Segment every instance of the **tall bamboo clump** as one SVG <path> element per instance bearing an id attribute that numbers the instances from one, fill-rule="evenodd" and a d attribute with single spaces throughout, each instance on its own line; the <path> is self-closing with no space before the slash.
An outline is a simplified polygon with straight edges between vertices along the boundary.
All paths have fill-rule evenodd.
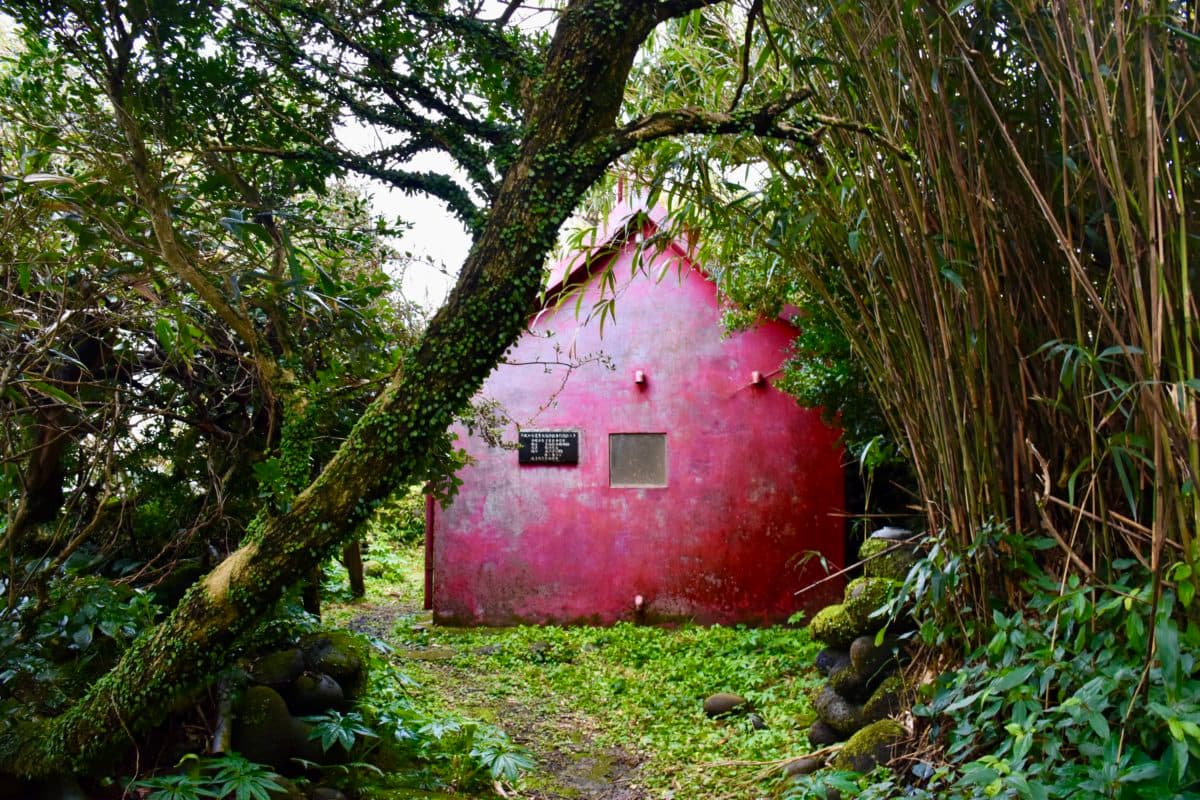
<path id="1" fill-rule="evenodd" d="M 814 43 L 802 71 L 828 114 L 864 122 L 871 133 L 836 126 L 825 129 L 824 162 L 776 166 L 795 198 L 792 224 L 782 220 L 788 264 L 837 312 L 915 466 L 929 523 L 954 547 L 964 551 L 996 523 L 1052 536 L 1063 554 L 1062 569 L 1095 577 L 1116 557 L 1135 557 L 1159 576 L 1170 562 L 1194 560 L 1193 538 L 1200 522 L 1200 439 L 1197 428 L 1200 344 L 1197 309 L 1200 166 L 1200 101 L 1196 71 L 1200 50 L 1195 12 L 1171 2 L 975 3 L 949 7 L 906 0 L 811 4 L 788 0 L 777 10 L 798 40 Z M 982 603 L 990 577 L 985 560 L 974 584 Z"/>

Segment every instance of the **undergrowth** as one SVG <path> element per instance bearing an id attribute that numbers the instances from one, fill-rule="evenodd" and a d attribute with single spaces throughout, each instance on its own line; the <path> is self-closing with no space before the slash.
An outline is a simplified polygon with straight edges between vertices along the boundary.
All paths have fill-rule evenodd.
<path id="1" fill-rule="evenodd" d="M 522 627 L 502 630 L 435 629 L 410 635 L 401 647 L 451 647 L 455 654 L 445 662 L 416 661 L 413 674 L 447 694 L 453 705 L 456 678 L 471 681 L 490 703 L 514 697 L 549 712 L 568 710 L 595 721 L 587 745 L 594 750 L 617 747 L 645 759 L 638 781 L 651 796 L 716 797 L 757 782 L 758 763 L 796 756 L 808 748 L 803 733 L 814 718 L 805 693 L 816 681 L 810 664 L 818 649 L 805 631 L 787 628 L 703 627 L 686 626 L 675 630 L 621 623 L 609 628 Z M 706 718 L 701 708 L 705 696 L 722 691 L 738 693 L 751 702 L 754 713 L 717 721 Z"/>
<path id="2" fill-rule="evenodd" d="M 979 627 L 981 645 L 968 653 L 959 665 L 921 687 L 913 712 L 921 738 L 910 757 L 866 780 L 849 773 L 830 773 L 804 779 L 787 792 L 788 800 L 824 798 L 828 787 L 867 800 L 901 796 L 922 799 L 982 798 L 1160 800 L 1200 797 L 1200 682 L 1195 679 L 1200 632 L 1192 619 L 1195 579 L 1190 568 L 1180 563 L 1169 569 L 1157 601 L 1153 577 L 1133 559 L 1116 560 L 1089 585 L 1073 574 L 1058 579 L 1035 565 L 1032 552 L 1054 547 L 1050 540 L 1026 539 L 995 531 L 996 538 L 979 544 L 1005 556 L 1006 566 L 1024 598 L 1019 609 L 993 609 L 989 623 Z M 979 552 L 951 558 L 938 548 L 910 574 L 908 585 L 923 623 L 921 635 L 926 644 L 951 647 L 953 626 L 935 624 L 950 612 L 958 570 L 983 558 Z"/>

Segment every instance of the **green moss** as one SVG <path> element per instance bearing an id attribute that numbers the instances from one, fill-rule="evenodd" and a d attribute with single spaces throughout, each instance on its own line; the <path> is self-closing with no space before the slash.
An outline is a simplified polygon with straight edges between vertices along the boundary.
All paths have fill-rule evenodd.
<path id="1" fill-rule="evenodd" d="M 810 694 L 809 698 L 812 706 L 820 720 L 843 736 L 851 735 L 863 726 L 862 707 L 838 694 L 832 686 L 826 685 Z"/>
<path id="2" fill-rule="evenodd" d="M 814 616 L 808 628 L 813 639 L 833 648 L 845 649 L 857 636 L 859 632 L 842 604 L 836 604 L 824 608 Z"/>
<path id="3" fill-rule="evenodd" d="M 863 573 L 865 577 L 884 578 L 903 582 L 912 566 L 918 561 L 915 549 L 907 545 L 898 546 L 895 542 L 889 540 L 868 538 L 860 547 L 859 558 L 863 563 Z"/>
<path id="4" fill-rule="evenodd" d="M 864 695 L 869 688 L 868 683 L 870 676 L 861 675 L 852 665 L 847 665 L 830 673 L 828 680 L 830 686 L 841 696 L 848 699 L 861 701 Z"/>
<path id="5" fill-rule="evenodd" d="M 901 724 L 893 720 L 885 719 L 866 726 L 852 736 L 833 759 L 832 765 L 835 769 L 850 770 L 865 773 L 890 760 L 897 745 L 906 738 L 907 732 Z"/>
<path id="6" fill-rule="evenodd" d="M 863 706 L 863 719 L 871 723 L 885 719 L 898 713 L 902 705 L 906 686 L 901 675 L 895 674 L 885 679 L 874 691 Z"/>
<path id="7" fill-rule="evenodd" d="M 845 611 L 857 635 L 882 627 L 882 620 L 870 618 L 873 613 L 884 606 L 892 599 L 900 584 L 896 581 L 884 578 L 863 577 L 853 581 L 846 587 L 844 604 Z"/>

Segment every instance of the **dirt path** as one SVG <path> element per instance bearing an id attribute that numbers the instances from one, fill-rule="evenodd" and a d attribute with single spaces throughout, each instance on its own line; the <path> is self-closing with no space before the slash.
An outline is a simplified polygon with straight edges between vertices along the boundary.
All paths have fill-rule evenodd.
<path id="1" fill-rule="evenodd" d="M 396 662 L 403 668 L 406 663 L 422 674 L 424 689 L 439 696 L 446 707 L 462 715 L 495 724 L 535 757 L 537 768 L 525 777 L 519 797 L 529 800 L 645 800 L 638 778 L 643 759 L 632 752 L 618 747 L 603 747 L 593 742 L 598 723 L 569 705 L 568 701 L 547 691 L 536 696 L 498 681 L 486 647 L 476 649 L 465 659 L 450 646 L 435 644 L 427 646 L 403 646 L 396 648 Z M 430 625 L 428 614 L 397 595 L 386 603 L 357 604 L 347 626 L 356 632 L 395 643 L 397 630 L 420 630 Z"/>

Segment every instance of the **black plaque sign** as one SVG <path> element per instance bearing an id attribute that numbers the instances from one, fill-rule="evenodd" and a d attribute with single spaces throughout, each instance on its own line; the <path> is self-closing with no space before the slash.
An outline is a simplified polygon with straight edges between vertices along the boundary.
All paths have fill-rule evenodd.
<path id="1" fill-rule="evenodd" d="M 579 456 L 579 432 L 568 430 L 519 431 L 519 441 L 518 458 L 519 464 L 578 464 Z"/>

